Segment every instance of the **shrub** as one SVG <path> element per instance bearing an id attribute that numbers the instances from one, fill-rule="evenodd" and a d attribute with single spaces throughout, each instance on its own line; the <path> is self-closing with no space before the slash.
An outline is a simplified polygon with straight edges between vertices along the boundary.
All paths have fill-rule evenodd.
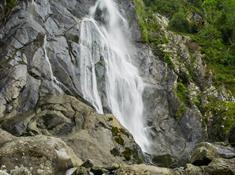
<path id="1" fill-rule="evenodd" d="M 191 26 L 188 20 L 186 19 L 186 15 L 184 11 L 182 10 L 178 11 L 178 12 L 174 14 L 169 23 L 169 27 L 173 30 L 178 32 L 189 33 L 191 32 Z"/>

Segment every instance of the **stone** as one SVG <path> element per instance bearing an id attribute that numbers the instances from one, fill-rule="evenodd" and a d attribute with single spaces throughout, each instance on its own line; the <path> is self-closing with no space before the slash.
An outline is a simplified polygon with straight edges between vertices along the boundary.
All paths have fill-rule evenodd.
<path id="1" fill-rule="evenodd" d="M 78 166 L 82 164 L 82 161 L 77 157 L 75 155 L 71 148 L 69 148 L 61 139 L 50 137 L 44 136 L 40 136 L 30 137 L 26 137 L 14 138 L 0 147 L 0 165 L 4 164 L 9 172 L 11 169 L 11 174 L 14 174 L 14 172 L 18 175 L 17 172 L 21 172 L 22 175 L 26 173 L 25 175 L 30 172 L 33 174 L 37 174 L 37 169 L 41 169 L 45 175 L 50 174 L 56 174 L 56 172 L 65 172 L 69 167 L 74 166 Z M 16 171 L 15 166 L 20 167 Z M 21 169 L 21 165 L 25 167 Z M 31 166 L 33 169 L 31 170 Z"/>
<path id="2" fill-rule="evenodd" d="M 15 168 L 16 169 L 11 170 L 10 173 L 12 175 L 32 175 L 30 171 L 26 168 L 22 166 L 18 167 L 17 165 Z"/>
<path id="3" fill-rule="evenodd" d="M 1 129 L 0 130 L 0 146 L 4 145 L 4 144 L 13 140 L 14 138 L 14 136 L 7 132 Z"/>
<path id="4" fill-rule="evenodd" d="M 94 162 L 93 164 L 92 160 L 89 160 L 89 159 L 85 161 L 82 165 L 83 167 L 88 168 L 92 168 L 94 166 Z"/>
<path id="5" fill-rule="evenodd" d="M 164 155 L 156 155 L 158 156 L 151 155 L 151 163 L 153 163 L 155 165 L 162 167 L 175 167 L 176 165 L 176 159 L 172 156 L 168 154 Z"/>
<path id="6" fill-rule="evenodd" d="M 128 165 L 121 166 L 118 170 L 114 171 L 114 174 L 117 175 L 135 174 L 142 175 L 175 175 L 177 174 L 173 171 L 169 169 L 165 168 L 161 168 L 153 166 L 140 164 L 141 165 L 132 165 L 128 166 Z"/>
<path id="7" fill-rule="evenodd" d="M 216 143 L 214 144 L 205 142 L 199 144 L 192 153 L 191 158 L 191 163 L 198 166 L 209 165 L 214 159 L 219 158 L 230 159 L 235 157 L 235 149 L 229 146 L 225 145 L 224 145 L 221 143 Z"/>
<path id="8" fill-rule="evenodd" d="M 0 170 L 0 175 L 9 175 L 7 172 Z"/>
<path id="9" fill-rule="evenodd" d="M 229 145 L 225 145 L 221 143 L 216 143 L 212 144 L 203 142 L 205 143 L 200 143 L 197 147 L 193 152 L 191 157 L 191 161 L 193 165 L 188 165 L 185 171 L 186 174 L 194 175 L 198 174 L 202 174 L 205 172 L 210 175 L 216 174 L 227 175 L 233 175 L 235 172 L 235 152 L 234 148 L 230 147 Z"/>

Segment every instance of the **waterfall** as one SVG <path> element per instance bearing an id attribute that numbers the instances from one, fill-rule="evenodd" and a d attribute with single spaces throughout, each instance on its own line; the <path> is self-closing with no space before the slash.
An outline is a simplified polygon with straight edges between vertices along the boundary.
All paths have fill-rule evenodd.
<path id="1" fill-rule="evenodd" d="M 52 85 L 59 93 L 63 93 L 63 92 L 60 88 L 60 86 L 64 87 L 64 86 L 61 82 L 60 83 L 54 75 L 52 68 L 51 63 L 48 57 L 47 50 L 47 36 L 45 35 L 44 37 L 43 48 L 45 60 L 47 64 L 49 72 L 50 78 L 50 82 L 51 80 Z"/>
<path id="2" fill-rule="evenodd" d="M 104 106 L 107 107 L 120 122 L 125 127 L 130 131 L 136 141 L 142 149 L 143 151 L 147 151 L 148 144 L 148 140 L 145 133 L 143 113 L 143 104 L 142 95 L 144 88 L 144 84 L 142 79 L 139 75 L 138 70 L 132 63 L 133 59 L 132 57 L 134 49 L 131 48 L 129 39 L 124 31 L 128 31 L 128 25 L 126 21 L 119 11 L 115 3 L 111 0 L 98 0 L 94 6 L 90 8 L 89 16 L 85 17 L 81 22 L 80 37 L 80 77 L 81 91 L 83 95 L 83 98 L 90 102 L 94 107 L 98 113 L 103 113 Z"/>
<path id="3" fill-rule="evenodd" d="M 51 64 L 49 59 L 48 56 L 46 46 L 47 48 L 47 37 L 45 34 L 44 39 L 43 47 L 44 55 L 44 56 L 49 68 L 50 80 L 52 80 L 52 81 L 57 79 L 55 78 L 53 73 Z"/>

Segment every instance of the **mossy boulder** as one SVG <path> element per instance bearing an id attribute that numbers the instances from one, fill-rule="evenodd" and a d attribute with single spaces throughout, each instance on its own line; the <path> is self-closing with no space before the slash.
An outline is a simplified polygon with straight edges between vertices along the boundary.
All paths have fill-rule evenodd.
<path id="1" fill-rule="evenodd" d="M 176 165 L 176 158 L 175 158 L 172 156 L 168 154 L 164 154 L 166 155 L 151 156 L 152 158 L 151 162 L 155 164 L 156 165 L 160 166 L 161 167 L 175 167 Z"/>
<path id="2" fill-rule="evenodd" d="M 214 160 L 220 158 L 227 159 L 231 159 L 235 157 L 235 149 L 223 143 L 217 143 L 211 144 L 213 143 L 202 142 L 204 143 L 200 143 L 192 153 L 191 158 L 191 163 L 197 166 L 204 166 L 208 165 Z"/>

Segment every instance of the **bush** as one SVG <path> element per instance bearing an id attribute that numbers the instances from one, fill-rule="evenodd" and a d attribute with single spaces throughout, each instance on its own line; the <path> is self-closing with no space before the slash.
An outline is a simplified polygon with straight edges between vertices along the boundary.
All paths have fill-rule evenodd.
<path id="1" fill-rule="evenodd" d="M 153 11 L 163 14 L 163 15 L 168 17 L 172 17 L 174 13 L 175 13 L 179 10 L 178 9 L 182 7 L 184 3 L 184 1 L 180 0 L 166 0 L 168 1 L 164 0 L 144 0 L 144 4 L 145 2 L 146 6 L 151 7 Z"/>
<path id="2" fill-rule="evenodd" d="M 137 20 L 140 27 L 142 38 L 143 41 L 146 42 L 148 41 L 148 33 L 146 21 L 146 17 L 145 6 L 143 2 L 143 0 L 134 0 L 136 13 L 137 15 Z"/>
<path id="3" fill-rule="evenodd" d="M 220 101 L 220 100 L 213 97 L 212 96 L 210 100 L 209 98 L 209 102 L 205 107 L 205 114 L 208 118 L 206 119 L 206 123 L 208 127 L 209 137 L 210 139 L 220 141 L 224 141 L 224 139 L 227 134 L 235 122 L 235 103 L 233 102 L 228 102 Z"/>
<path id="4" fill-rule="evenodd" d="M 186 19 L 186 15 L 183 10 L 182 10 L 178 11 L 178 12 L 174 14 L 169 23 L 169 27 L 173 30 L 178 32 L 189 33 L 191 32 L 191 26 L 188 20 Z"/>
<path id="5" fill-rule="evenodd" d="M 189 96 L 189 92 L 186 86 L 182 83 L 178 82 L 177 84 L 177 88 L 176 90 L 177 96 L 184 105 L 189 106 L 190 104 Z"/>

